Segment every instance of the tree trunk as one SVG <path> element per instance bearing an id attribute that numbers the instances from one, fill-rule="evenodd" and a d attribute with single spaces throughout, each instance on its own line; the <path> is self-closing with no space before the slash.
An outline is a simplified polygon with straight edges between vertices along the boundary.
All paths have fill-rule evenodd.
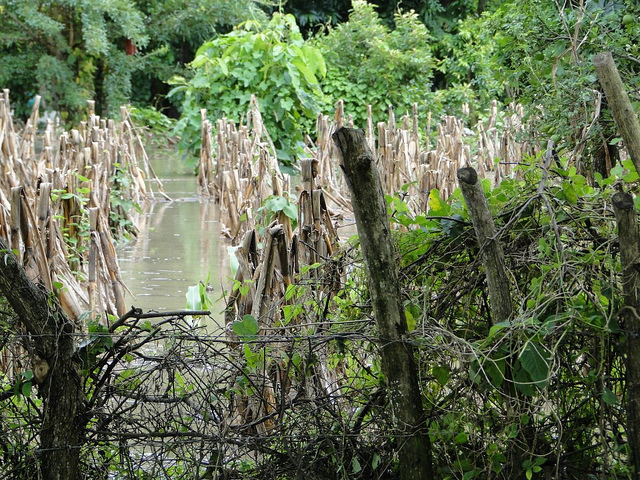
<path id="1" fill-rule="evenodd" d="M 640 124 L 630 102 L 629 98 L 614 62 L 611 53 L 607 52 L 603 52 L 595 56 L 593 61 L 599 81 L 603 89 L 616 124 L 637 171 L 640 172 Z"/>
<path id="2" fill-rule="evenodd" d="M 60 309 L 55 297 L 29 280 L 23 267 L 18 263 L 9 246 L 4 239 L 0 239 L 0 246 L 2 266 L 0 270 L 0 292 L 4 295 L 26 329 L 33 337 L 35 347 L 34 366 L 34 376 L 43 400 L 43 421 L 40 434 L 40 455 L 41 475 L 44 480 L 74 480 L 77 476 L 80 451 L 80 443 L 83 424 L 82 382 L 78 366 L 74 358 L 76 348 L 73 336 L 75 326 Z"/>
<path id="3" fill-rule="evenodd" d="M 341 128 L 333 134 L 333 140 L 342 156 L 341 164 L 351 193 L 351 199 L 368 279 L 374 314 L 381 342 L 381 367 L 386 380 L 396 429 L 396 437 L 398 441 L 400 478 L 408 480 L 433 478 L 431 443 L 425 428 L 425 421 L 413 349 L 405 340 L 408 332 L 398 276 L 398 259 L 393 247 L 386 204 L 378 171 L 363 131 L 350 128 Z"/>
<path id="4" fill-rule="evenodd" d="M 634 480 L 640 480 L 640 329 L 640 235 L 638 229 L 637 217 L 634 208 L 633 198 L 629 193 L 618 192 L 613 196 L 612 201 L 617 221 L 621 257 L 624 306 L 622 310 L 627 336 L 626 344 L 627 420 L 627 437 L 630 446 Z"/>

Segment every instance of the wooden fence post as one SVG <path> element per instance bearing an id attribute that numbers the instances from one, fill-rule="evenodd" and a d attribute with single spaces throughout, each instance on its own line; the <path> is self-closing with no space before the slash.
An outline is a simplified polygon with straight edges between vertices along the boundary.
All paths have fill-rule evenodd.
<path id="1" fill-rule="evenodd" d="M 631 104 L 623 83 L 621 79 L 610 52 L 602 52 L 594 57 L 593 61 L 599 81 L 603 89 L 614 119 L 637 171 L 640 172 L 640 124 Z"/>
<path id="2" fill-rule="evenodd" d="M 631 452 L 631 464 L 634 468 L 633 480 L 640 480 L 640 316 L 640 273 L 638 269 L 640 265 L 640 234 L 638 230 L 638 222 L 634 207 L 633 197 L 629 193 L 619 192 L 613 196 L 612 201 L 617 222 L 622 270 L 624 305 L 622 312 L 627 333 L 626 348 L 627 418 L 627 437 Z"/>
<path id="3" fill-rule="evenodd" d="M 379 174 L 375 165 L 375 160 L 367 142 L 363 131 L 350 128 L 340 128 L 331 136 L 342 157 L 341 163 L 351 195 L 351 199 L 366 269 L 375 318 L 381 342 L 381 365 L 386 381 L 394 417 L 399 449 L 399 460 L 400 478 L 404 480 L 433 479 L 432 455 L 429 437 L 425 429 L 425 421 L 413 349 L 410 344 L 404 341 L 408 332 L 398 276 L 398 260 L 392 241 L 386 203 Z"/>
<path id="4" fill-rule="evenodd" d="M 491 304 L 492 324 L 510 320 L 513 314 L 513 305 L 511 295 L 511 290 L 504 263 L 504 255 L 501 244 L 498 240 L 494 222 L 476 172 L 472 167 L 463 167 L 456 172 L 474 228 L 482 256 L 487 279 L 489 295 Z"/>

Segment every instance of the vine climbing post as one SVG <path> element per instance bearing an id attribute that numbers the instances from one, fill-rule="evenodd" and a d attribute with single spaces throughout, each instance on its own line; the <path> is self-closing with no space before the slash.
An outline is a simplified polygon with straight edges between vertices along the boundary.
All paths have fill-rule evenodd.
<path id="1" fill-rule="evenodd" d="M 376 168 L 373 155 L 367 144 L 363 131 L 351 128 L 340 128 L 331 136 L 342 158 L 340 165 L 344 172 L 349 189 L 368 280 L 373 309 L 381 345 L 381 366 L 386 382 L 394 418 L 399 450 L 399 460 L 400 478 L 404 480 L 433 479 L 432 455 L 430 440 L 425 428 L 425 421 L 413 348 L 406 340 L 408 329 L 402 301 L 398 272 L 398 259 L 392 241 L 386 203 L 379 174 Z"/>
<path id="2" fill-rule="evenodd" d="M 620 255 L 622 270 L 624 305 L 622 313 L 627 334 L 626 347 L 627 417 L 627 436 L 631 452 L 631 463 L 633 467 L 633 480 L 640 480 L 640 315 L 640 272 L 638 268 L 640 264 L 640 234 L 633 199 L 629 193 L 619 192 L 613 196 L 612 201 L 617 222 L 620 248 Z"/>

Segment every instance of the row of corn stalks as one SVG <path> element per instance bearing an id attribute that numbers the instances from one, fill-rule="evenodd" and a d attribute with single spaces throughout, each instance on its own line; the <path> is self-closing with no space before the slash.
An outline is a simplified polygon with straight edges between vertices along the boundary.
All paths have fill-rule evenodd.
<path id="1" fill-rule="evenodd" d="M 234 423 L 241 425 L 253 424 L 262 433 L 273 428 L 273 414 L 281 408 L 280 401 L 292 393 L 291 389 L 304 389 L 309 397 L 334 396 L 340 387 L 335 373 L 321 357 L 328 356 L 328 351 L 316 351 L 317 361 L 306 385 L 293 386 L 277 372 L 286 371 L 286 355 L 277 355 L 278 342 L 268 341 L 276 335 L 317 332 L 326 327 L 322 312 L 341 285 L 344 270 L 339 249 L 339 241 L 332 215 L 340 211 L 347 214 L 351 210 L 346 184 L 337 165 L 336 154 L 330 135 L 343 125 L 353 126 L 350 118 L 345 119 L 343 104 L 339 102 L 334 116 L 318 116 L 316 142 L 308 141 L 308 158 L 299 160 L 300 177 L 297 202 L 298 218 L 293 226 L 290 218 L 281 211 L 275 212 L 261 237 L 256 233 L 256 214 L 269 196 L 290 196 L 286 190 L 290 180 L 279 169 L 274 147 L 263 124 L 257 101 L 253 96 L 245 123 L 236 124 L 225 118 L 218 120 L 214 126 L 202 110 L 202 144 L 198 181 L 200 193 L 219 201 L 224 232 L 238 245 L 234 252 L 239 264 L 233 290 L 227 300 L 225 319 L 229 336 L 240 345 L 237 325 L 247 321 L 256 321 L 256 337 L 265 341 L 236 349 L 240 361 L 250 352 L 269 345 L 270 355 L 262 357 L 260 367 L 251 370 L 252 393 L 236 397 Z M 513 174 L 513 167 L 529 153 L 528 146 L 517 141 L 522 127 L 522 108 L 513 105 L 509 114 L 500 116 L 502 125 L 498 128 L 498 108 L 494 101 L 487 122 L 477 124 L 475 133 L 466 128 L 463 120 L 450 116 L 442 118 L 433 141 L 429 138 L 430 125 L 426 126 L 426 135 L 421 136 L 417 107 L 397 123 L 393 109 L 389 109 L 388 121 L 375 125 L 369 112 L 365 133 L 371 150 L 376 155 L 385 193 L 394 194 L 409 184 L 407 192 L 414 212 L 427 212 L 430 189 L 438 189 L 444 199 L 455 189 L 455 172 L 461 167 L 474 163 L 481 175 L 491 176 L 497 184 L 505 177 Z M 305 300 L 293 294 L 301 286 L 307 301 L 319 307 L 309 311 L 299 307 Z M 478 142 L 472 149 L 470 138 Z"/>
<path id="2" fill-rule="evenodd" d="M 475 166 L 482 177 L 491 177 L 496 185 L 504 178 L 515 174 L 515 166 L 527 156 L 537 153 L 535 146 L 519 140 L 524 129 L 522 105 L 510 105 L 506 113 L 500 114 L 495 100 L 491 106 L 487 120 L 477 122 L 474 132 L 467 127 L 462 119 L 452 116 L 444 116 L 436 127 L 435 139 L 431 133 L 431 120 L 430 116 L 423 135 L 418 120 L 418 105 L 414 105 L 412 114 L 405 114 L 399 122 L 390 106 L 387 121 L 374 124 L 370 107 L 365 132 L 370 148 L 375 155 L 386 194 L 392 195 L 403 190 L 407 191 L 408 205 L 414 213 L 427 213 L 430 190 L 437 189 L 445 200 L 456 188 L 455 172 L 460 168 L 469 165 Z M 238 125 L 224 118 L 217 121 L 215 127 L 202 110 L 202 138 L 198 182 L 201 194 L 214 198 L 221 204 L 221 217 L 225 233 L 236 241 L 241 238 L 243 232 L 255 225 L 255 213 L 269 195 L 282 195 L 289 183 L 288 177 L 280 172 L 273 145 L 263 124 L 257 102 L 254 96 L 247 117 L 247 121 Z M 347 187 L 337 164 L 336 154 L 331 135 L 342 126 L 354 126 L 351 117 L 346 118 L 341 100 L 333 116 L 319 115 L 316 126 L 317 134 L 315 142 L 308 138 L 307 155 L 315 160 L 316 179 L 333 210 L 351 211 Z"/>
<path id="3" fill-rule="evenodd" d="M 43 133 L 37 133 L 40 97 L 36 97 L 30 117 L 21 132 L 14 126 L 8 90 L 3 90 L 0 99 L 0 235 L 6 239 L 25 267 L 30 278 L 55 294 L 68 316 L 76 321 L 81 329 L 85 328 L 87 312 L 92 319 L 104 322 L 107 315 L 122 315 L 125 311 L 123 291 L 127 289 L 121 278 L 115 253 L 112 232 L 115 225 L 127 225 L 133 235 L 136 230 L 136 219 L 120 205 L 127 202 L 138 204 L 155 199 L 146 178 L 154 176 L 141 140 L 125 108 L 121 109 L 121 121 L 105 120 L 94 114 L 94 102 L 89 102 L 87 119 L 77 129 L 62 131 L 49 120 Z M 112 195 L 117 195 L 121 201 L 112 203 Z M 157 182 L 162 196 L 162 184 Z"/>

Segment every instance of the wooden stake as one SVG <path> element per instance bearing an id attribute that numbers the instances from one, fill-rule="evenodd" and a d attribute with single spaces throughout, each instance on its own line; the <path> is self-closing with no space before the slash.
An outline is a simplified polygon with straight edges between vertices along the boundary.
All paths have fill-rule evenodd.
<path id="1" fill-rule="evenodd" d="M 392 241 L 386 204 L 379 174 L 375 166 L 375 161 L 362 130 L 341 128 L 333 134 L 333 140 L 341 155 L 341 163 L 349 188 L 361 246 L 365 262 L 375 318 L 381 340 L 381 351 L 382 369 L 386 379 L 397 433 L 400 478 L 404 480 L 433 479 L 432 455 L 429 437 L 425 430 L 425 421 L 412 346 L 405 341 L 408 331 L 398 277 L 398 264 Z"/>
<path id="2" fill-rule="evenodd" d="M 619 192 L 613 195 L 612 201 L 617 221 L 622 270 L 622 282 L 624 302 L 624 306 L 621 310 L 627 334 L 626 341 L 627 432 L 627 438 L 631 449 L 630 463 L 633 468 L 633 480 L 640 480 L 640 315 L 640 273 L 638 269 L 640 262 L 640 234 L 638 230 L 638 221 L 634 206 L 633 198 L 629 193 Z"/>
<path id="3" fill-rule="evenodd" d="M 625 88 L 610 52 L 602 52 L 594 57 L 593 61 L 599 81 L 602 86 L 616 124 L 624 141 L 637 172 L 640 172 L 640 124 L 632 106 Z"/>

